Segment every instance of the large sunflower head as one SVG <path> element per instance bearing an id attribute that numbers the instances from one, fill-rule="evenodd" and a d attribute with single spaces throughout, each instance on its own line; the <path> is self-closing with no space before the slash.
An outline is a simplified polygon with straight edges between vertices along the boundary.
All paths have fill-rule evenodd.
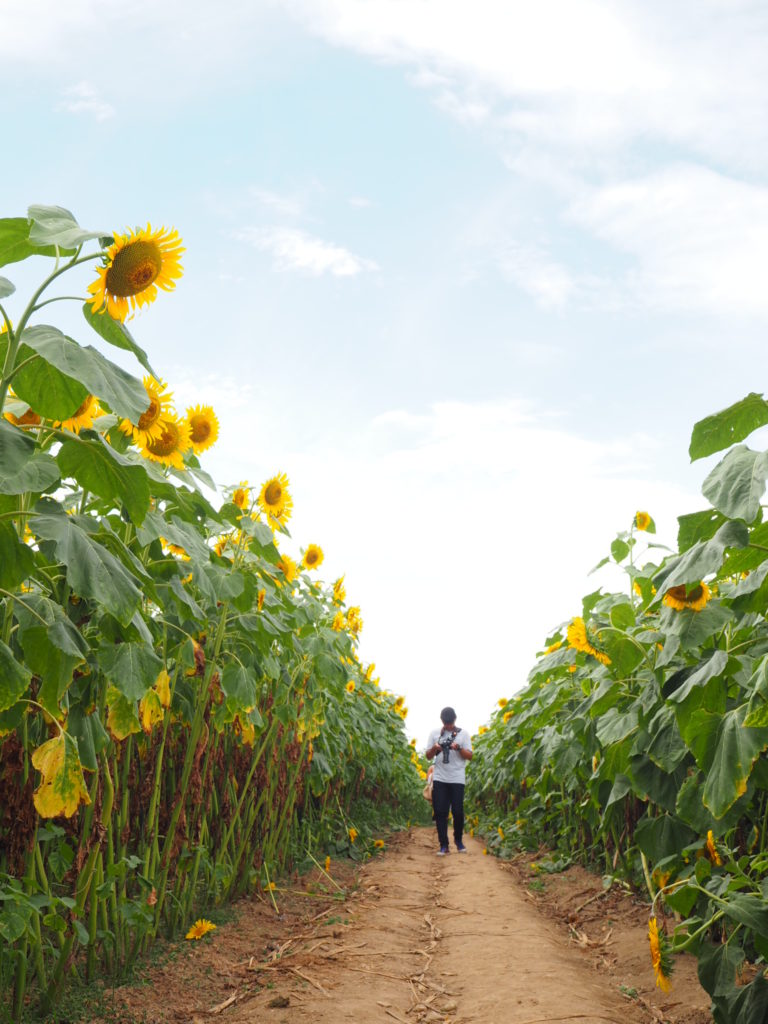
<path id="1" fill-rule="evenodd" d="M 160 437 L 166 422 L 173 418 L 173 394 L 166 390 L 167 386 L 163 381 L 159 381 L 150 376 L 144 376 L 143 381 L 147 394 L 148 404 L 145 412 L 141 414 L 136 425 L 125 418 L 120 424 L 120 429 L 123 433 L 132 438 L 134 443 L 139 446 L 145 446 L 151 441 Z"/>
<path id="2" fill-rule="evenodd" d="M 142 449 L 142 455 L 150 460 L 179 469 L 184 469 L 183 455 L 191 446 L 189 423 L 184 419 L 168 419 L 163 422 L 160 435 L 148 441 Z"/>
<path id="3" fill-rule="evenodd" d="M 93 419 L 99 415 L 100 411 L 98 400 L 95 396 L 89 394 L 77 410 L 68 418 L 63 421 L 54 421 L 54 427 L 60 427 L 78 434 L 82 428 L 93 428 Z"/>
<path id="4" fill-rule="evenodd" d="M 706 583 L 702 582 L 691 588 L 684 585 L 672 587 L 664 593 L 663 604 L 677 611 L 682 611 L 689 609 L 695 612 L 701 611 L 710 599 L 712 593 Z"/>
<path id="5" fill-rule="evenodd" d="M 187 419 L 190 425 L 192 446 L 195 454 L 200 454 L 210 447 L 217 441 L 219 432 L 219 421 L 212 408 L 208 406 L 198 405 L 187 409 Z"/>
<path id="6" fill-rule="evenodd" d="M 268 524 L 274 528 L 283 525 L 290 517 L 293 505 L 293 501 L 288 489 L 288 477 L 282 473 L 276 475 L 269 479 L 263 484 L 257 500 L 259 506 L 266 515 Z"/>
<path id="7" fill-rule="evenodd" d="M 324 554 L 321 547 L 315 544 L 310 544 L 307 548 L 304 555 L 302 564 L 307 569 L 316 569 L 321 565 L 324 559 Z"/>
<path id="8" fill-rule="evenodd" d="M 97 269 L 98 278 L 88 288 L 93 313 L 107 310 L 113 318 L 123 322 L 133 310 L 156 300 L 158 288 L 168 291 L 175 289 L 175 281 L 183 275 L 180 259 L 184 249 L 177 231 L 163 227 L 155 230 L 148 224 L 146 229 L 129 230 L 126 235 L 114 235 L 114 242 L 107 251 L 105 265 Z"/>
<path id="9" fill-rule="evenodd" d="M 611 660 L 607 653 L 601 648 L 599 635 L 586 625 L 582 617 L 575 617 L 567 628 L 567 636 L 569 647 L 592 656 L 603 665 L 611 665 Z"/>

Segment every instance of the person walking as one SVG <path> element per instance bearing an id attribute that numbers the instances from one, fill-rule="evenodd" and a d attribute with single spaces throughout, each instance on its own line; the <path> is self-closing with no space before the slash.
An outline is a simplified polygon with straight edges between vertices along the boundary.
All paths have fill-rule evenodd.
<path id="1" fill-rule="evenodd" d="M 467 731 L 456 725 L 456 713 L 452 707 L 445 707 L 440 714 L 442 728 L 431 731 L 425 756 L 430 759 L 437 757 L 434 766 L 432 803 L 440 848 L 437 854 L 443 856 L 449 854 L 448 827 L 448 813 L 452 811 L 454 840 L 458 853 L 466 853 L 466 848 L 463 843 L 464 813 L 463 807 L 465 783 L 466 762 L 472 759 L 471 737 Z"/>

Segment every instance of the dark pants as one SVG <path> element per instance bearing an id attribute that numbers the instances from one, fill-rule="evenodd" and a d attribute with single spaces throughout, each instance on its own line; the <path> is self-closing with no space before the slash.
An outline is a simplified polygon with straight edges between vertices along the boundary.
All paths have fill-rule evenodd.
<path id="1" fill-rule="evenodd" d="M 464 823 L 464 811 L 463 806 L 465 785 L 461 783 L 450 783 L 438 781 L 433 782 L 433 809 L 440 846 L 448 847 L 448 815 L 450 810 L 453 816 L 454 841 L 458 844 L 462 842 Z"/>

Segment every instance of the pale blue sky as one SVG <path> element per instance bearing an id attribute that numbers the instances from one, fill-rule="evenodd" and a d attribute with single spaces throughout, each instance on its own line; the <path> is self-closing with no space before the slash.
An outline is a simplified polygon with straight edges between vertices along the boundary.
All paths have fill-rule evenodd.
<path id="1" fill-rule="evenodd" d="M 328 578 L 346 570 L 350 595 L 364 610 L 363 656 L 377 660 L 384 685 L 407 696 L 413 731 L 422 739 L 442 704 L 454 703 L 471 729 L 483 721 L 497 697 L 517 690 L 548 628 L 578 612 L 578 596 L 595 585 L 585 574 L 637 508 L 648 508 L 672 541 L 676 515 L 702 506 L 696 494 L 706 466 L 689 467 L 686 452 L 693 420 L 763 386 L 768 250 L 768 91 L 763 70 L 768 34 L 768 11 L 762 2 L 524 2 L 409 0 L 298 0 L 218 5 L 81 0 L 0 0 L 0 94 L 3 215 L 20 215 L 31 201 L 66 205 L 89 229 L 151 223 L 177 226 L 188 246 L 182 283 L 133 322 L 134 333 L 183 401 L 213 401 L 222 420 L 222 438 L 205 463 L 219 482 L 258 481 L 277 468 L 289 473 L 296 501 L 295 542 L 323 544 Z M 12 266 L 5 271 L 22 288 L 30 273 Z M 69 326 L 84 336 L 75 310 Z"/>

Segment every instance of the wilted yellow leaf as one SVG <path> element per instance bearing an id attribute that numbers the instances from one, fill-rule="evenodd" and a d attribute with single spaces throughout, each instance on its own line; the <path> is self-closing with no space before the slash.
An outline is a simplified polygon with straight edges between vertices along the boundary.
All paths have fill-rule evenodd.
<path id="1" fill-rule="evenodd" d="M 161 700 L 154 689 L 147 692 L 140 702 L 139 707 L 139 711 L 142 727 L 147 734 L 151 733 L 153 726 L 157 723 L 163 720 L 164 710 Z"/>
<path id="2" fill-rule="evenodd" d="M 110 686 L 107 690 L 106 698 L 108 707 L 107 726 L 114 739 L 121 740 L 134 733 L 139 733 L 141 728 L 136 712 L 136 701 L 128 701 L 116 687 Z"/>
<path id="3" fill-rule="evenodd" d="M 90 800 L 86 787 L 76 742 L 72 737 L 65 733 L 59 735 L 43 744 L 32 754 L 32 764 L 42 775 L 41 781 L 33 797 L 35 806 L 41 817 L 50 818 L 62 815 L 70 818 L 81 804 L 88 805 Z"/>
<path id="4" fill-rule="evenodd" d="M 159 674 L 155 683 L 154 689 L 164 709 L 169 708 L 171 699 L 170 688 L 170 676 L 164 668 Z"/>

